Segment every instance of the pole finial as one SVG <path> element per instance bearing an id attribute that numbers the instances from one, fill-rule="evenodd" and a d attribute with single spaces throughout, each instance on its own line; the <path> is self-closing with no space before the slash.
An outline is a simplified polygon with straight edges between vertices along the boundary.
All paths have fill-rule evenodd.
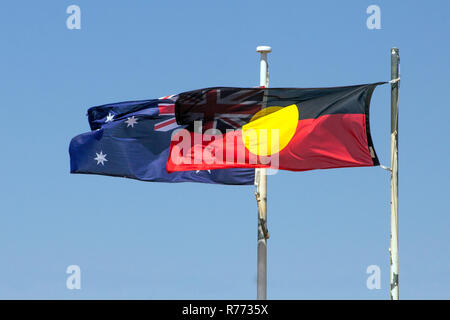
<path id="1" fill-rule="evenodd" d="M 270 53 L 272 50 L 273 49 L 269 46 L 257 46 L 256 51 L 260 53 Z"/>

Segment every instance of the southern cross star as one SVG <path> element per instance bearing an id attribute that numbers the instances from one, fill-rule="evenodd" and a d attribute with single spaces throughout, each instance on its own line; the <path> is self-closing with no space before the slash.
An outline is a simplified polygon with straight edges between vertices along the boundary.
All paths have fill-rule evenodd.
<path id="1" fill-rule="evenodd" d="M 197 174 L 202 170 L 196 170 L 196 174 Z M 211 173 L 211 171 L 209 170 L 207 170 L 210 175 Z"/>
<path id="2" fill-rule="evenodd" d="M 102 151 L 100 153 L 96 153 L 96 157 L 93 159 L 97 161 L 97 165 L 101 164 L 104 165 L 104 162 L 109 160 L 106 159 L 107 154 L 103 154 Z"/>
<path id="3" fill-rule="evenodd" d="M 132 126 L 130 127 L 134 128 L 134 125 L 137 124 L 137 117 L 136 119 L 133 115 L 132 117 L 126 118 L 128 119 L 124 122 L 127 123 L 127 127 L 128 127 Z"/>
<path id="4" fill-rule="evenodd" d="M 112 122 L 114 117 L 114 114 L 110 113 L 107 115 L 107 119 L 106 117 L 105 123 Z"/>

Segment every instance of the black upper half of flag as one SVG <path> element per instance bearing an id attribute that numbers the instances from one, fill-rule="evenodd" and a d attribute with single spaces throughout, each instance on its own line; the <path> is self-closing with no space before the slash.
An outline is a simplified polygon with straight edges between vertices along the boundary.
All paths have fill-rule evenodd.
<path id="1" fill-rule="evenodd" d="M 189 125 L 196 121 L 209 122 L 225 118 L 231 118 L 235 124 L 244 124 L 249 122 L 254 114 L 263 108 L 274 106 L 285 107 L 294 104 L 299 107 L 299 120 L 317 118 L 323 115 L 334 114 L 365 114 L 368 119 L 371 96 L 375 87 L 387 82 L 377 82 L 377 83 L 337 87 L 315 88 L 250 88 L 228 87 L 214 87 L 190 91 L 179 94 L 175 106 L 176 122 L 181 125 Z"/>

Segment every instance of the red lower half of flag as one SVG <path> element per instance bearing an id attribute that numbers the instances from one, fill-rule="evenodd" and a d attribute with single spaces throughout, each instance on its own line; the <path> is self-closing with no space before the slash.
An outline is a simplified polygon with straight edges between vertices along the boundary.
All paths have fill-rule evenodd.
<path id="1" fill-rule="evenodd" d="M 379 164 L 372 146 L 364 114 L 330 114 L 311 119 L 305 119 L 286 125 L 291 127 L 275 128 L 266 123 L 263 128 L 249 128 L 244 127 L 237 130 L 219 134 L 194 133 L 186 130 L 179 130 L 172 138 L 170 155 L 167 163 L 167 172 L 218 169 L 237 167 L 246 168 L 270 168 L 295 171 L 348 167 L 373 166 Z"/>

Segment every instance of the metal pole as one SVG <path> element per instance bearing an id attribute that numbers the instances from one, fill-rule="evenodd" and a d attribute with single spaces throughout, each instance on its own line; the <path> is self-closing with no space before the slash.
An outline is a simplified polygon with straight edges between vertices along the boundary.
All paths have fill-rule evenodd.
<path id="1" fill-rule="evenodd" d="M 255 192 L 258 208 L 258 237 L 257 260 L 257 300 L 265 300 L 267 297 L 267 240 L 269 236 L 267 230 L 267 205 L 266 201 L 267 197 L 267 180 L 266 169 L 255 169 L 255 185 L 256 189 Z M 271 47 L 267 46 L 258 46 L 256 50 L 260 53 L 260 87 L 268 87 L 269 82 L 267 56 L 271 51 Z"/>
<path id="2" fill-rule="evenodd" d="M 399 300 L 399 263 L 398 240 L 398 112 L 398 97 L 400 80 L 399 82 L 399 66 L 400 60 L 398 48 L 391 48 L 391 80 L 398 80 L 391 83 L 391 199 L 390 203 L 391 207 L 391 226 L 390 249 L 390 296 L 391 300 Z"/>

